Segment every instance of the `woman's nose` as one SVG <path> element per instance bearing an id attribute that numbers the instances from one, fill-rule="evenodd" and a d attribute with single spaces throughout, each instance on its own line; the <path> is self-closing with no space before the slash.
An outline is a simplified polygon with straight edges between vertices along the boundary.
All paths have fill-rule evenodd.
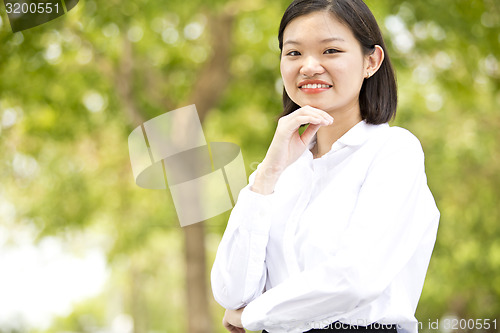
<path id="1" fill-rule="evenodd" d="M 315 75 L 322 74 L 324 71 L 324 69 L 320 62 L 316 58 L 312 56 L 309 56 L 305 58 L 300 70 L 300 74 L 311 77 Z"/>

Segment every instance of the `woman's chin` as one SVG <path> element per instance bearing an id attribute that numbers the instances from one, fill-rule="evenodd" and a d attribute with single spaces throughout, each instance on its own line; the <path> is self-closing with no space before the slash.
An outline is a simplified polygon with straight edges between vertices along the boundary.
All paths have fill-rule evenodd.
<path id="1" fill-rule="evenodd" d="M 314 102 L 310 102 L 308 103 L 299 103 L 301 104 L 295 103 L 297 104 L 301 107 L 308 106 L 322 110 L 325 110 L 326 108 L 326 106 L 320 103 Z"/>
<path id="2" fill-rule="evenodd" d="M 309 106 L 325 111 L 327 111 L 327 109 L 331 109 L 331 102 L 327 100 L 316 98 L 296 98 L 296 100 L 292 99 L 292 101 L 300 107 Z"/>

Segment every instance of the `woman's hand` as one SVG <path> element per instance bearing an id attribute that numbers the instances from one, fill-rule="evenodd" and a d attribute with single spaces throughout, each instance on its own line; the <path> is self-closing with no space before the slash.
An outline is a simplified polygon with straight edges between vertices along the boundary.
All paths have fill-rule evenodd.
<path id="1" fill-rule="evenodd" d="M 279 119 L 277 128 L 273 139 L 266 155 L 256 175 L 255 181 L 252 190 L 262 194 L 269 194 L 273 192 L 275 184 L 282 172 L 291 164 L 298 159 L 308 146 L 316 133 L 321 126 L 327 126 L 333 124 L 333 118 L 326 112 L 309 106 L 305 106 Z M 309 125 L 302 135 L 298 135 L 300 126 L 308 123 Z"/>
<path id="2" fill-rule="evenodd" d="M 241 322 L 241 316 L 244 309 L 244 307 L 237 310 L 226 310 L 223 319 L 223 325 L 229 332 L 234 333 L 244 333 L 246 332 Z"/>

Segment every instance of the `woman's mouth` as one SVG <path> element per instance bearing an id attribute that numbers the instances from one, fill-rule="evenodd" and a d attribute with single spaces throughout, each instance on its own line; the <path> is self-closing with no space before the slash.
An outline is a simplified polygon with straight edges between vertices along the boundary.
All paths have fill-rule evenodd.
<path id="1" fill-rule="evenodd" d="M 300 90 L 305 93 L 311 94 L 316 93 L 320 93 L 326 91 L 331 88 L 332 88 L 332 85 L 326 84 L 311 83 L 307 84 L 304 84 L 300 86 L 299 87 Z"/>

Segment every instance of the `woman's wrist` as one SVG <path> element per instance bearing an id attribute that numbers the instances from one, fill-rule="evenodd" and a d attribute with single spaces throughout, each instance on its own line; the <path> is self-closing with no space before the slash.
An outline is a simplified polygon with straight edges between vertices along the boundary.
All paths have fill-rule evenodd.
<path id="1" fill-rule="evenodd" d="M 264 161 L 260 166 L 256 174 L 254 182 L 252 186 L 251 185 L 251 190 L 257 193 L 265 195 L 270 194 L 274 192 L 275 185 L 281 174 L 283 170 L 281 168 L 266 164 Z"/>

